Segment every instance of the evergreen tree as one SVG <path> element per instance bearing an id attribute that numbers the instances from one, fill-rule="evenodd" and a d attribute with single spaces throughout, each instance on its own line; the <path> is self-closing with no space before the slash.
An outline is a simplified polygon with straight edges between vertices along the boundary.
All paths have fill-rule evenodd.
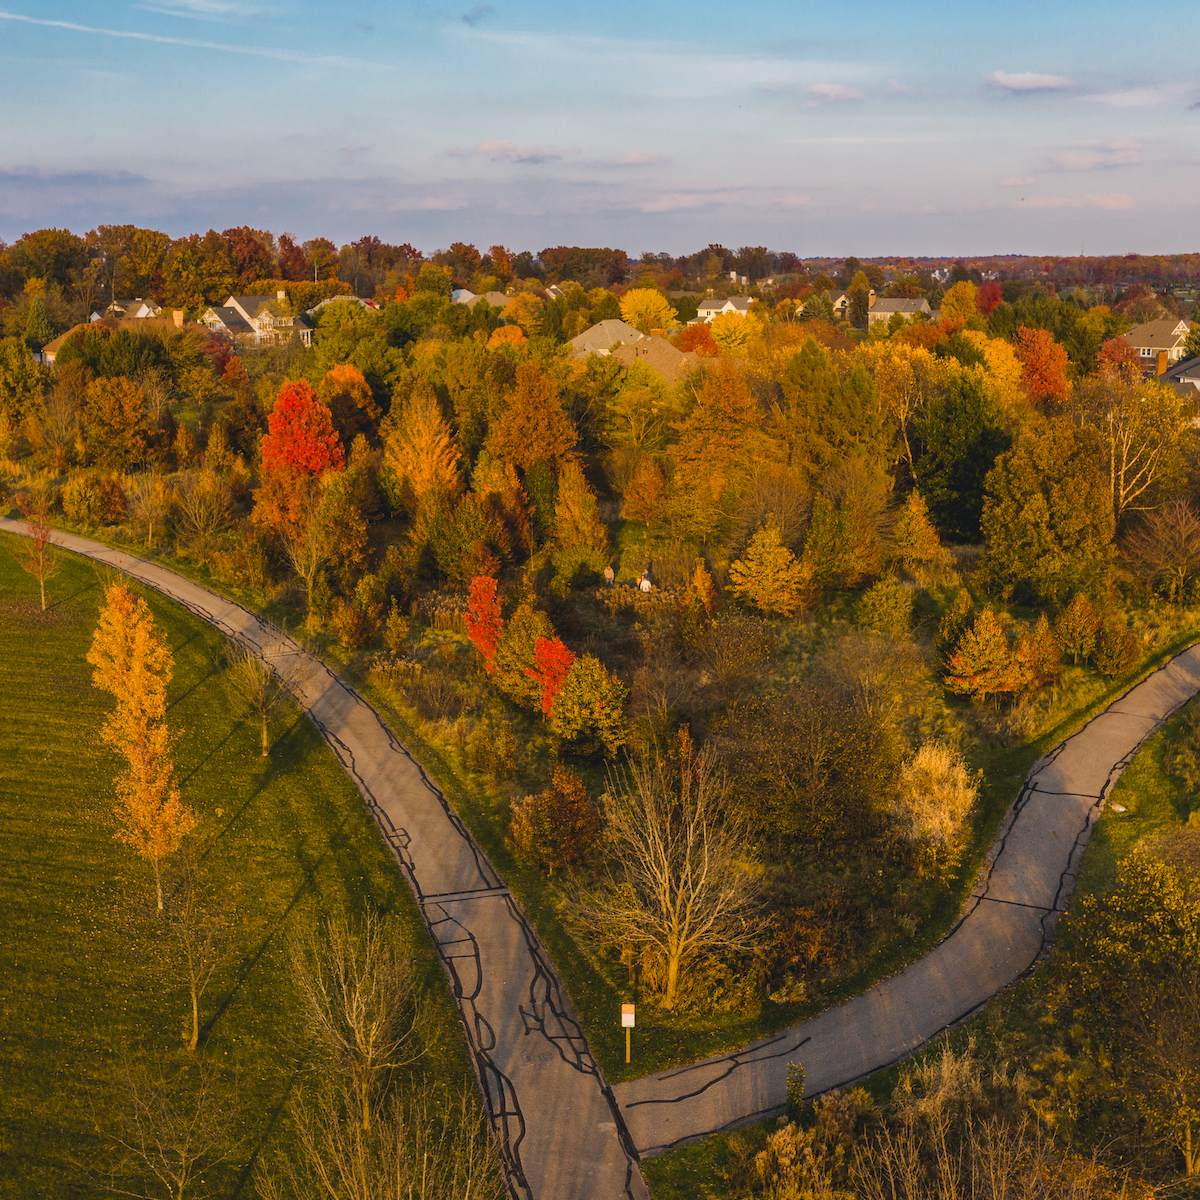
<path id="1" fill-rule="evenodd" d="M 1078 592 L 1059 616 L 1055 626 L 1056 641 L 1064 654 L 1069 654 L 1076 666 L 1082 658 L 1085 662 L 1094 650 L 1100 619 L 1084 592 Z"/>
<path id="2" fill-rule="evenodd" d="M 47 315 L 43 301 L 36 297 L 30 303 L 26 314 L 25 331 L 25 340 L 30 349 L 39 353 L 55 336 Z"/>
<path id="3" fill-rule="evenodd" d="M 729 592 L 767 614 L 791 615 L 802 605 L 806 586 L 811 576 L 811 570 L 802 565 L 782 542 L 778 528 L 772 519 L 754 535 L 743 556 L 730 567 Z"/>
<path id="4" fill-rule="evenodd" d="M 1030 690 L 1036 690 L 1058 679 L 1062 672 L 1061 650 L 1044 612 L 1039 617 L 1031 631 L 1027 626 L 1022 632 L 1015 652 L 1016 659 L 1027 680 L 1026 687 Z"/>
<path id="5" fill-rule="evenodd" d="M 948 660 L 944 680 L 947 690 L 957 694 L 968 695 L 981 701 L 993 695 L 1010 694 L 1020 691 L 1024 682 L 1024 674 L 1011 649 L 1002 626 L 995 612 L 989 608 L 981 611 L 970 629 L 964 633 Z"/>
<path id="6" fill-rule="evenodd" d="M 917 569 L 946 563 L 949 555 L 938 539 L 937 532 L 929 519 L 927 506 L 919 491 L 915 489 L 909 493 L 893 527 L 892 538 L 892 554 L 910 573 Z"/>
<path id="7" fill-rule="evenodd" d="M 554 734 L 571 741 L 588 735 L 603 744 L 608 754 L 613 755 L 626 742 L 623 707 L 628 692 L 624 685 L 608 673 L 594 655 L 584 655 L 575 659 L 554 698 L 548 726 Z"/>

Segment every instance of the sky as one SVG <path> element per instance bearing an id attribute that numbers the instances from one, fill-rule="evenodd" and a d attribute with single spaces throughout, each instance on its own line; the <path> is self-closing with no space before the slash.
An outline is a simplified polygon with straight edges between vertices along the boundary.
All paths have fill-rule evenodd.
<path id="1" fill-rule="evenodd" d="M 807 256 L 1169 253 L 1196 249 L 1200 135 L 1199 5 L 1166 0 L 1149 11 L 1101 0 L 985 5 L 902 0 L 633 3 L 580 6 L 534 0 L 458 0 L 444 5 L 363 0 L 0 0 L 0 239 L 50 225 L 85 231 L 99 223 L 135 223 L 181 234 L 242 224 L 342 243 L 367 234 L 431 251 L 457 241 L 522 249 L 571 244 L 682 254 L 709 244 L 762 245 Z"/>

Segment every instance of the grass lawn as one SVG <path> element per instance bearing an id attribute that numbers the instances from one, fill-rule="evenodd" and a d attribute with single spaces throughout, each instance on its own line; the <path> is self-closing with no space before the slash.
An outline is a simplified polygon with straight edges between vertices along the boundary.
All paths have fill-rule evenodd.
<path id="1" fill-rule="evenodd" d="M 149 866 L 113 839 L 112 780 L 119 761 L 98 736 L 109 698 L 93 689 L 86 660 L 103 588 L 89 561 L 63 553 L 61 572 L 48 584 L 49 613 L 39 612 L 36 581 L 19 570 L 9 550 L 20 539 L 0 533 L 0 965 L 0 1197 L 87 1196 L 100 1190 L 89 1171 L 102 1160 L 121 1097 L 122 1064 L 155 1055 L 186 1059 L 181 1040 L 189 1005 L 185 982 L 153 907 L 153 881 Z M 232 1160 L 207 1175 L 202 1191 L 223 1197 L 252 1196 L 250 1166 L 264 1144 L 291 1135 L 282 1109 L 297 1075 L 296 1006 L 287 966 L 287 932 L 325 912 L 376 909 L 394 916 L 428 986 L 433 1014 L 430 1052 L 413 1068 L 458 1090 L 472 1079 L 457 1013 L 412 897 L 358 794 L 309 721 L 292 705 L 274 725 L 272 756 L 262 759 L 254 723 L 247 720 L 216 665 L 223 639 L 217 632 L 151 590 L 141 588 L 175 656 L 168 720 L 178 739 L 174 760 L 184 799 L 202 818 L 192 842 L 203 856 L 203 868 L 221 890 L 238 889 L 245 924 L 234 954 L 202 1000 L 200 1056 L 217 1065 L 228 1085 L 236 1084 L 238 1149 Z M 178 869 L 167 865 L 168 887 Z"/>

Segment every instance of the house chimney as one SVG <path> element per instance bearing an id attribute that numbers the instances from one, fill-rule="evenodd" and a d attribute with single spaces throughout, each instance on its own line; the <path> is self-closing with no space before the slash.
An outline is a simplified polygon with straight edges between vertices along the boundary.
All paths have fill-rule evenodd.
<path id="1" fill-rule="evenodd" d="M 286 291 L 283 289 L 278 289 L 276 295 L 276 300 L 283 303 L 286 299 Z"/>
<path id="2" fill-rule="evenodd" d="M 184 310 L 173 310 L 172 317 L 175 327 L 182 328 L 184 321 Z"/>
<path id="3" fill-rule="evenodd" d="M 1168 351 L 1158 351 L 1157 356 L 1156 368 L 1155 375 L 1159 376 L 1166 372 L 1168 368 Z"/>

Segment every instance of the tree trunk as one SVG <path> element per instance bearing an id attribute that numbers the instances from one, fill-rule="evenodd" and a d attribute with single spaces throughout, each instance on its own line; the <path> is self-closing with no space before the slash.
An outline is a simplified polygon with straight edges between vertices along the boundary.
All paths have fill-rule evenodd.
<path id="1" fill-rule="evenodd" d="M 195 1052 L 198 1044 L 199 1023 L 198 1018 L 198 995 L 197 984 L 194 971 L 190 973 L 192 1016 L 192 1032 L 188 1047 L 189 1051 Z"/>
<path id="2" fill-rule="evenodd" d="M 163 894 L 159 859 L 156 857 L 152 860 L 154 869 L 157 895 L 157 907 L 160 914 L 164 908 Z"/>
<path id="3" fill-rule="evenodd" d="M 666 995 L 664 1005 L 669 1010 L 673 1008 L 676 1001 L 680 960 L 679 953 L 668 954 L 668 971 Z"/>
<path id="4" fill-rule="evenodd" d="M 1197 1148 L 1198 1153 L 1193 1154 L 1193 1141 L 1191 1119 L 1185 1119 L 1185 1144 L 1184 1148 L 1185 1168 L 1185 1174 L 1190 1177 L 1196 1175 L 1197 1165 L 1197 1159 L 1200 1155 L 1200 1147 Z"/>
<path id="5" fill-rule="evenodd" d="M 39 577 L 39 581 L 41 600 L 41 607 L 43 614 L 46 610 L 45 585 L 44 575 Z"/>
<path id="6" fill-rule="evenodd" d="M 265 709 L 262 713 L 262 757 L 269 757 L 268 720 Z"/>

